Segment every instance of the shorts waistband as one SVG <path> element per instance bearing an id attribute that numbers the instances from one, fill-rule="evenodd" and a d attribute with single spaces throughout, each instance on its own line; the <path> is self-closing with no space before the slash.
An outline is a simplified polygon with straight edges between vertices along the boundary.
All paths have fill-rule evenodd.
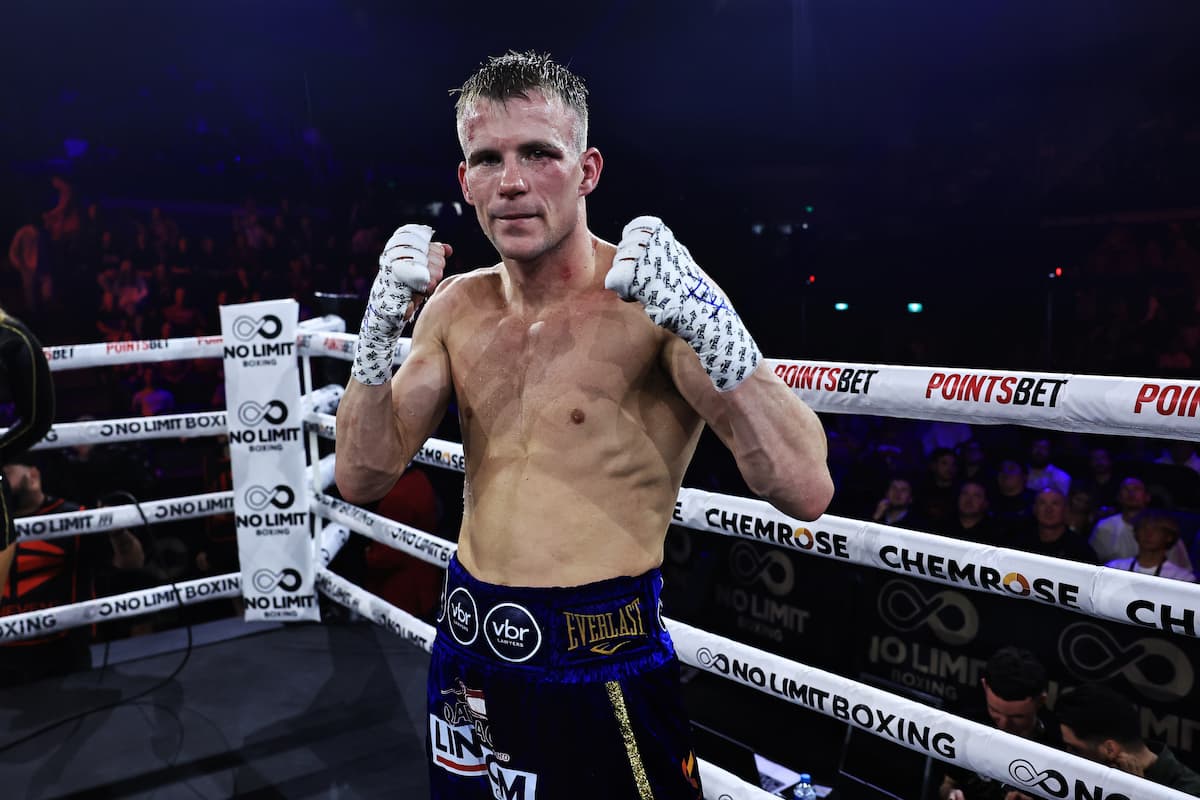
<path id="1" fill-rule="evenodd" d="M 512 587 L 489 584 L 472 577 L 454 555 L 448 566 L 437 620 L 438 638 L 499 666 L 560 672 L 560 680 L 617 678 L 635 668 L 658 666 L 675 655 L 660 614 L 661 572 L 657 568 L 635 577 L 619 577 L 573 587 Z"/>

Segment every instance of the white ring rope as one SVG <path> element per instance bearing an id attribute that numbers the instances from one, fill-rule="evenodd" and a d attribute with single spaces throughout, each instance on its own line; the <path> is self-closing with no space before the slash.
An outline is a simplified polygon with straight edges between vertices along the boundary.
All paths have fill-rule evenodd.
<path id="1" fill-rule="evenodd" d="M 233 491 L 227 491 L 163 500 L 141 502 L 141 513 L 135 503 L 60 514 L 18 518 L 15 522 L 20 541 L 27 539 L 48 539 L 95 533 L 173 521 L 219 515 L 233 511 Z M 8 616 L 0 617 L 0 642 L 44 636 L 48 631 L 93 624 L 98 618 L 115 619 L 134 617 L 153 611 L 166 604 L 164 591 L 173 591 L 171 583 L 148 589 Z M 181 589 L 184 604 L 241 596 L 240 572 L 173 584 Z M 327 565 L 349 536 L 349 530 L 342 526 L 330 525 L 325 527 L 319 540 L 321 564 Z M 333 483 L 334 455 L 330 453 L 319 461 L 320 486 L 310 488 L 319 493 Z M 96 604 L 105 600 L 111 601 L 112 607 Z"/>
<path id="2" fill-rule="evenodd" d="M 988 424 L 1019 424 L 1060 430 L 1197 439 L 1194 418 L 1200 405 L 1200 382 L 1109 377 L 771 360 L 771 366 L 813 410 Z M 692 528 L 743 537 L 961 587 L 1049 602 L 1036 591 L 1039 585 L 1061 599 L 1062 585 L 1077 587 L 1078 606 L 1058 603 L 1081 613 L 1173 631 L 1176 625 L 1129 617 L 1130 603 L 1145 601 L 1147 590 L 1193 616 L 1200 597 L 1195 586 L 971 543 L 826 515 L 815 531 L 756 500 L 681 489 L 674 521 Z M 1069 790 L 1119 800 L 1124 797 L 1182 798 L 1186 795 L 838 676 L 669 620 L 681 661 L 838 719 L 909 748 L 1046 796 L 1063 797 Z M 241 594 L 240 574 L 229 574 L 158 587 L 0 619 L 0 641 L 43 635 L 47 631 Z M 312 487 L 312 514 L 334 520 L 318 537 L 321 564 L 327 564 L 352 530 L 444 567 L 456 545 L 346 504 Z M 52 370 L 224 356 L 221 336 L 45 348 Z M 316 585 L 326 594 L 429 651 L 434 628 L 319 567 Z M 36 527 L 29 518 L 16 522 L 23 537 L 48 538 L 141 525 L 135 505 L 40 517 Z M 303 322 L 297 338 L 299 354 L 351 360 L 356 339 L 336 316 Z M 101 441 L 130 441 L 112 437 L 175 438 L 203 417 L 209 427 L 226 412 L 212 413 L 110 421 L 128 428 Z M 231 511 L 233 492 L 142 503 L 156 522 Z M 703 762 L 706 799 L 771 796 Z M 462 445 L 430 439 L 413 461 L 463 471 Z M 59 425 L 56 447 L 96 441 L 92 422 Z M 308 403 L 307 426 L 321 436 L 334 436 L 334 418 L 320 404 Z M 332 481 L 332 455 L 321 460 L 319 475 Z M 402 361 L 412 346 L 407 338 L 398 345 L 395 361 Z M 1002 574 L 1000 581 L 984 580 L 984 568 Z M 896 564 L 921 565 L 914 573 Z"/>
<path id="3" fill-rule="evenodd" d="M 1134 435 L 1200 441 L 1200 381 L 938 367 L 918 367 L 871 364 L 765 359 L 765 363 L 814 411 L 984 424 L 1012 424 L 1057 430 L 1127 436 Z M 353 360 L 355 334 L 326 335 L 314 333 L 306 352 L 346 360 Z M 411 339 L 400 340 L 395 361 L 402 361 L 411 349 Z"/>
<path id="4" fill-rule="evenodd" d="M 86 368 L 192 359 L 220 359 L 224 353 L 224 340 L 220 335 L 208 336 L 110 342 L 45 347 L 44 352 L 52 372 Z M 345 321 L 336 314 L 300 321 L 297 342 L 303 348 L 310 348 L 312 341 L 327 332 L 345 331 Z"/>
<path id="5" fill-rule="evenodd" d="M 765 501 L 686 488 L 679 492 L 673 522 L 691 529 L 774 544 L 793 551 L 871 567 L 882 571 L 984 593 L 1056 606 L 1088 616 L 1195 637 L 1200 636 L 1200 584 L 1176 581 L 1001 547 L 993 547 L 943 536 L 830 515 L 808 523 L 786 516 Z M 318 502 L 337 504 L 336 520 L 379 541 L 444 566 L 397 542 L 396 524 L 332 499 Z M 462 444 L 430 438 L 413 461 L 462 472 L 465 468 Z M 318 424 L 323 436 L 334 436 L 335 421 L 331 415 L 309 414 L 305 420 Z M 406 544 L 416 538 L 404 527 Z"/>

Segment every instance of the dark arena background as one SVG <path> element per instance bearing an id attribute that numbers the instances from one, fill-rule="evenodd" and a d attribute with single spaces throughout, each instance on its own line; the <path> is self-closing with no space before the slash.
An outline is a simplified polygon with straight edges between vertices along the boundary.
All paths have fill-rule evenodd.
<path id="1" fill-rule="evenodd" d="M 218 305 L 291 296 L 305 318 L 337 313 L 355 332 L 383 242 L 403 222 L 426 221 L 455 249 L 451 272 L 493 263 L 495 254 L 459 193 L 452 90 L 486 57 L 511 49 L 548 51 L 590 84 L 590 142 L 604 153 L 604 174 L 588 205 L 591 229 L 613 243 L 634 215 L 660 215 L 729 294 L 768 357 L 816 361 L 1200 379 L 1200 3 L 1162 0 L 712 0 L 584 3 L 343 0 L 151 2 L 9 0 L 0 17 L 0 230 L 12 244 L 0 273 L 0 305 L 26 322 L 47 347 L 219 335 Z M 328 602 L 324 625 L 243 627 L 236 602 L 223 600 L 89 628 L 93 670 L 0 687 L 0 782 L 15 781 L 19 797 L 422 797 L 425 789 L 423 654 Z M 1140 705 L 1145 734 L 1200 770 L 1200 691 L 1195 619 L 1184 636 L 1084 617 L 1047 603 L 1018 603 L 680 527 L 667 536 L 667 614 L 733 639 L 966 716 L 981 702 L 980 669 L 995 649 L 1012 644 L 1033 650 L 1050 674 L 1050 696 L 1086 680 L 1102 680 Z M 914 528 L 954 537 L 959 486 L 969 476 L 994 493 L 1005 461 L 1027 468 L 1039 437 L 1071 480 L 1069 525 L 1086 539 L 1099 519 L 1124 511 L 1117 486 L 1127 477 L 1142 482 L 1150 504 L 1175 516 L 1193 565 L 1200 565 L 1200 460 L 1191 441 L 1041 431 L 1014 425 L 952 425 L 851 414 L 823 414 L 837 492 L 829 513 L 869 521 L 894 477 L 912 484 Z M 686 691 L 702 756 L 752 778 L 764 758 L 833 789 L 833 798 L 936 798 L 943 765 L 879 736 L 686 667 Z M 35 453 L 47 494 L 96 507 L 126 492 L 144 501 L 228 489 L 228 453 L 218 440 L 165 440 Z M 57 422 L 224 409 L 221 369 L 202 361 L 56 372 Z M 99 594 L 237 570 L 231 516 L 168 523 L 146 533 L 146 573 L 96 576 Z M 414 466 L 413 524 L 455 540 L 464 490 L 459 472 Z M 749 495 L 728 453 L 707 432 L 683 485 L 714 492 Z M 412 570 L 355 536 L 332 568 L 377 587 Z M 1029 504 L 1001 512 L 993 495 L 994 542 L 1014 547 L 1033 524 Z M 317 361 L 316 386 L 347 381 L 346 361 Z M 435 591 L 405 597 L 428 620 Z M 35 277 L 18 269 L 26 245 L 38 253 Z M 462 441 L 452 412 L 436 435 Z M 225 696 L 239 684 L 253 699 Z"/>

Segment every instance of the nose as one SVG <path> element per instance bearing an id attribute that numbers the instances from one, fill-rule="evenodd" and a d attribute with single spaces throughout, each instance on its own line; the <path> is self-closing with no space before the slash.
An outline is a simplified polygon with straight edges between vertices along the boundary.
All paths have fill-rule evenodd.
<path id="1" fill-rule="evenodd" d="M 520 168 L 518 159 L 512 158 L 505 161 L 501 176 L 499 187 L 499 193 L 505 196 L 519 195 L 527 190 L 527 186 Z"/>

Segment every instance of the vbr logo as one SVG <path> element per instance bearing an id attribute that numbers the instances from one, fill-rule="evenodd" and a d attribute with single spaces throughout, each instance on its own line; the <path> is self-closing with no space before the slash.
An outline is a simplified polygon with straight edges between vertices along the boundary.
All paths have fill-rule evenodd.
<path id="1" fill-rule="evenodd" d="M 277 587 L 287 592 L 295 592 L 300 588 L 302 581 L 301 575 L 297 570 L 290 568 L 284 568 L 279 574 L 264 568 L 256 571 L 252 577 L 252 583 L 256 590 L 263 593 L 270 593 Z"/>
<path id="2" fill-rule="evenodd" d="M 531 613 L 523 607 L 513 603 L 501 603 L 490 610 L 484 622 L 486 640 L 494 653 L 504 660 L 516 663 L 527 661 L 539 650 L 542 639 L 540 629 Z"/>
<path id="3" fill-rule="evenodd" d="M 253 401 L 245 401 L 238 407 L 237 416 L 243 425 L 254 427 L 265 421 L 270 424 L 279 425 L 287 421 L 288 413 L 286 405 L 278 400 L 272 400 L 263 405 Z"/>
<path id="4" fill-rule="evenodd" d="M 733 575 L 742 585 L 750 586 L 756 581 L 761 582 L 773 595 L 782 596 L 789 594 L 794 586 L 794 570 L 792 561 L 785 553 L 777 549 L 768 549 L 762 550 L 747 542 L 738 541 L 730 550 L 730 567 Z"/>
<path id="5" fill-rule="evenodd" d="M 448 624 L 452 635 L 460 644 L 469 645 L 474 642 L 478 634 L 479 625 L 477 609 L 474 599 L 465 587 L 459 587 L 452 591 L 447 601 Z"/>
<path id="6" fill-rule="evenodd" d="M 279 318 L 274 315 L 269 314 L 259 318 L 248 316 L 239 316 L 233 323 L 232 330 L 235 337 L 239 340 L 245 342 L 260 336 L 265 339 L 276 339 L 282 331 L 282 324 Z"/>
<path id="7" fill-rule="evenodd" d="M 885 584 L 879 592 L 877 603 L 878 612 L 883 621 L 895 629 L 904 632 L 912 631 L 924 624 L 943 642 L 950 645 L 962 645 L 973 640 L 978 631 L 979 623 L 978 613 L 970 600 L 960 593 L 952 591 L 941 591 L 927 597 L 917 588 L 907 581 L 896 579 Z"/>
<path id="8" fill-rule="evenodd" d="M 271 489 L 258 485 L 253 485 L 247 489 L 244 495 L 244 500 L 247 506 L 256 511 L 261 511 L 270 506 L 280 509 L 290 508 L 294 504 L 295 498 L 295 493 L 289 486 L 281 484 Z"/>
<path id="9" fill-rule="evenodd" d="M 1184 652 L 1167 640 L 1147 637 L 1138 639 L 1127 645 L 1123 645 L 1105 629 L 1092 624 L 1080 622 L 1072 624 L 1062 631 L 1059 641 L 1059 657 L 1074 676 L 1084 680 L 1101 682 L 1120 674 L 1146 697 L 1158 701 L 1178 701 L 1192 693 L 1195 678 L 1193 666 Z"/>

